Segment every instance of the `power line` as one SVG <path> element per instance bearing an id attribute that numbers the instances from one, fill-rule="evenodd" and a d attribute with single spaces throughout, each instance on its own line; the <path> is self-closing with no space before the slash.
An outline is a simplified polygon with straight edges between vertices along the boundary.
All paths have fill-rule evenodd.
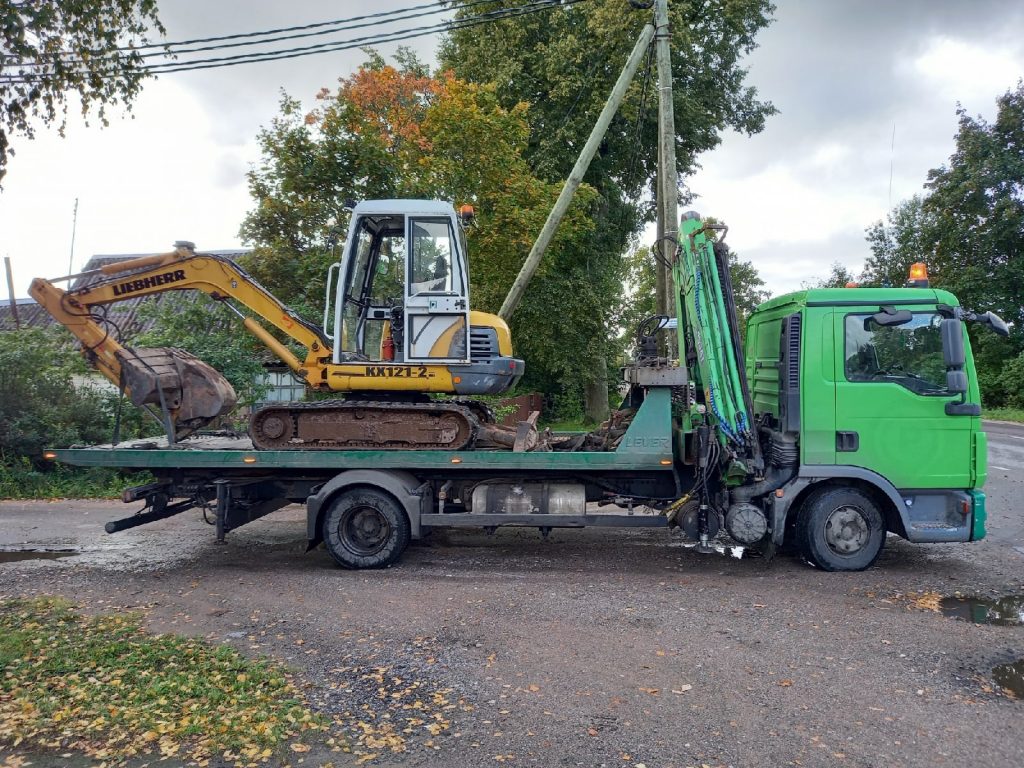
<path id="1" fill-rule="evenodd" d="M 295 26 L 252 32 L 160 43 L 146 43 L 133 46 L 116 47 L 111 51 L 125 53 L 138 53 L 140 58 L 154 58 L 257 45 L 332 34 L 339 32 L 386 24 L 448 12 L 449 8 L 440 0 L 435 0 L 427 3 L 378 13 Z M 472 7 L 494 2 L 494 0 L 471 0 L 460 7 Z M 25 66 L 44 66 L 40 63 L 19 61 L 11 64 Z M 204 43 L 219 43 L 196 48 L 183 48 Z M 69 63 L 81 63 L 82 59 L 64 58 Z M 105 56 L 105 51 L 90 51 L 95 56 Z M 242 42 L 222 42 L 242 39 Z M 59 58 L 69 54 L 58 54 Z"/>
<path id="2" fill-rule="evenodd" d="M 161 62 L 139 67 L 137 71 L 149 74 L 160 74 L 216 68 L 263 61 L 273 61 L 344 50 L 370 45 L 400 41 L 433 34 L 467 28 L 483 24 L 552 9 L 565 7 L 592 0 L 533 0 L 520 6 L 495 10 L 414 30 L 398 30 L 355 38 L 275 51 L 264 51 L 179 62 Z M 28 83 L 43 80 L 46 75 L 37 73 L 18 73 L 20 75 L 0 76 L 0 84 Z M 114 75 L 93 72 L 93 76 L 110 77 Z M 476 0 L 468 5 L 477 5 L 485 0 Z M 105 60 L 97 59 L 91 64 L 102 64 Z"/>

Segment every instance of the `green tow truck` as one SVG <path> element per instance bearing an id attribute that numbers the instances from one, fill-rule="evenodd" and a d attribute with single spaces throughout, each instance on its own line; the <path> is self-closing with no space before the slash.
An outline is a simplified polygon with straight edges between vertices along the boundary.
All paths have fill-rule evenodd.
<path id="1" fill-rule="evenodd" d="M 236 528 L 292 503 L 305 504 L 310 550 L 322 541 L 335 560 L 349 568 L 383 567 L 396 562 L 410 541 L 437 527 L 530 526 L 547 535 L 553 528 L 595 526 L 678 526 L 704 550 L 730 538 L 769 557 L 785 546 L 825 571 L 861 570 L 874 564 L 889 532 L 916 543 L 977 541 L 985 535 L 986 434 L 981 429 L 979 388 L 964 323 L 977 321 L 1005 334 L 1007 326 L 992 313 L 976 314 L 961 308 L 953 294 L 929 288 L 920 275 L 906 288 L 811 289 L 781 296 L 762 304 L 749 319 L 742 347 L 722 229 L 689 212 L 683 216 L 672 271 L 677 292 L 676 317 L 652 317 L 639 328 L 635 359 L 623 369 L 625 398 L 611 420 L 591 435 L 541 435 L 534 445 L 517 440 L 513 449 L 463 447 L 458 450 L 255 450 L 245 442 L 197 436 L 168 447 L 151 442 L 49 451 L 48 456 L 68 464 L 151 471 L 156 481 L 124 491 L 124 502 L 145 502 L 141 512 L 106 525 L 111 533 L 197 508 L 214 508 L 217 540 Z M 665 341 L 673 339 L 678 354 L 665 354 Z"/>

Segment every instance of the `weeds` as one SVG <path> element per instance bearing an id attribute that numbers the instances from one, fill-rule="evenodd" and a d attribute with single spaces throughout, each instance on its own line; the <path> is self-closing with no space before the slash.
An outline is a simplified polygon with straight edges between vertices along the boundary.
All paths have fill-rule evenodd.
<path id="1" fill-rule="evenodd" d="M 10 463 L 0 462 L 0 499 L 100 498 L 118 498 L 125 487 L 153 482 L 152 476 L 147 472 L 127 473 L 111 468 L 100 467 L 74 468 L 57 465 L 45 471 L 36 470 L 29 460 L 22 457 Z"/>

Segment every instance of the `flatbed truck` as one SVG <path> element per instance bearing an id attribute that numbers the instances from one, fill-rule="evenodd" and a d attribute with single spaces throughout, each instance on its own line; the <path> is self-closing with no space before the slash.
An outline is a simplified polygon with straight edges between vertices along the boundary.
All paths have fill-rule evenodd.
<path id="1" fill-rule="evenodd" d="M 47 457 L 69 464 L 150 471 L 155 482 L 124 491 L 124 501 L 146 503 L 140 514 L 107 524 L 111 533 L 199 507 L 214 509 L 218 542 L 230 531 L 294 502 L 306 505 L 309 549 L 323 542 L 336 561 L 349 568 L 383 567 L 396 562 L 409 542 L 434 528 L 528 526 L 545 533 L 559 527 L 678 525 L 704 548 L 723 534 L 768 556 L 788 545 L 814 566 L 832 571 L 861 570 L 874 564 L 889 533 L 916 543 L 977 541 L 985 535 L 986 436 L 981 427 L 979 389 L 965 324 L 976 321 L 1002 333 L 1007 327 L 993 313 L 977 314 L 961 308 L 953 294 L 931 288 L 920 275 L 906 288 L 811 289 L 777 297 L 761 305 L 749 319 L 742 347 L 728 277 L 728 254 L 715 227 L 688 213 L 683 219 L 675 263 L 677 360 L 658 356 L 655 340 L 670 318 L 651 318 L 638 337 L 637 358 L 622 371 L 628 392 L 607 430 L 620 426 L 613 450 L 586 449 L 587 442 L 560 441 L 576 450 L 514 450 L 254 450 L 249 442 L 195 437 L 162 447 L 154 442 L 51 450 Z"/>

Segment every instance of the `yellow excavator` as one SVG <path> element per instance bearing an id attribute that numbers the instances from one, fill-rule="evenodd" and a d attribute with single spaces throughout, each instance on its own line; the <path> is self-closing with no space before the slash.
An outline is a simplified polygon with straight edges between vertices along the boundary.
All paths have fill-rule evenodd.
<path id="1" fill-rule="evenodd" d="M 339 261 L 329 268 L 322 330 L 294 314 L 229 258 L 196 252 L 192 243 L 178 242 L 172 252 L 104 265 L 96 270 L 53 280 L 33 279 L 29 293 L 79 340 L 85 357 L 139 406 L 149 406 L 173 437 L 185 436 L 231 410 L 237 404 L 234 390 L 218 371 L 178 348 L 131 348 L 112 336 L 103 307 L 122 300 L 174 290 L 199 290 L 225 305 L 241 317 L 243 326 L 271 350 L 313 391 L 344 393 L 341 399 L 275 404 L 253 413 L 249 433 L 258 449 L 462 449 L 476 444 L 513 447 L 517 432 L 495 425 L 487 407 L 475 401 L 434 399 L 432 393 L 466 396 L 504 393 L 522 377 L 525 363 L 513 356 L 509 326 L 497 316 L 469 309 L 470 289 L 464 229 L 474 214 L 468 205 L 456 212 L 450 203 L 425 200 L 362 201 L 352 209 L 348 235 Z M 302 359 L 271 333 L 267 323 L 305 349 Z M 76 278 L 78 286 L 62 290 L 53 283 Z"/>

